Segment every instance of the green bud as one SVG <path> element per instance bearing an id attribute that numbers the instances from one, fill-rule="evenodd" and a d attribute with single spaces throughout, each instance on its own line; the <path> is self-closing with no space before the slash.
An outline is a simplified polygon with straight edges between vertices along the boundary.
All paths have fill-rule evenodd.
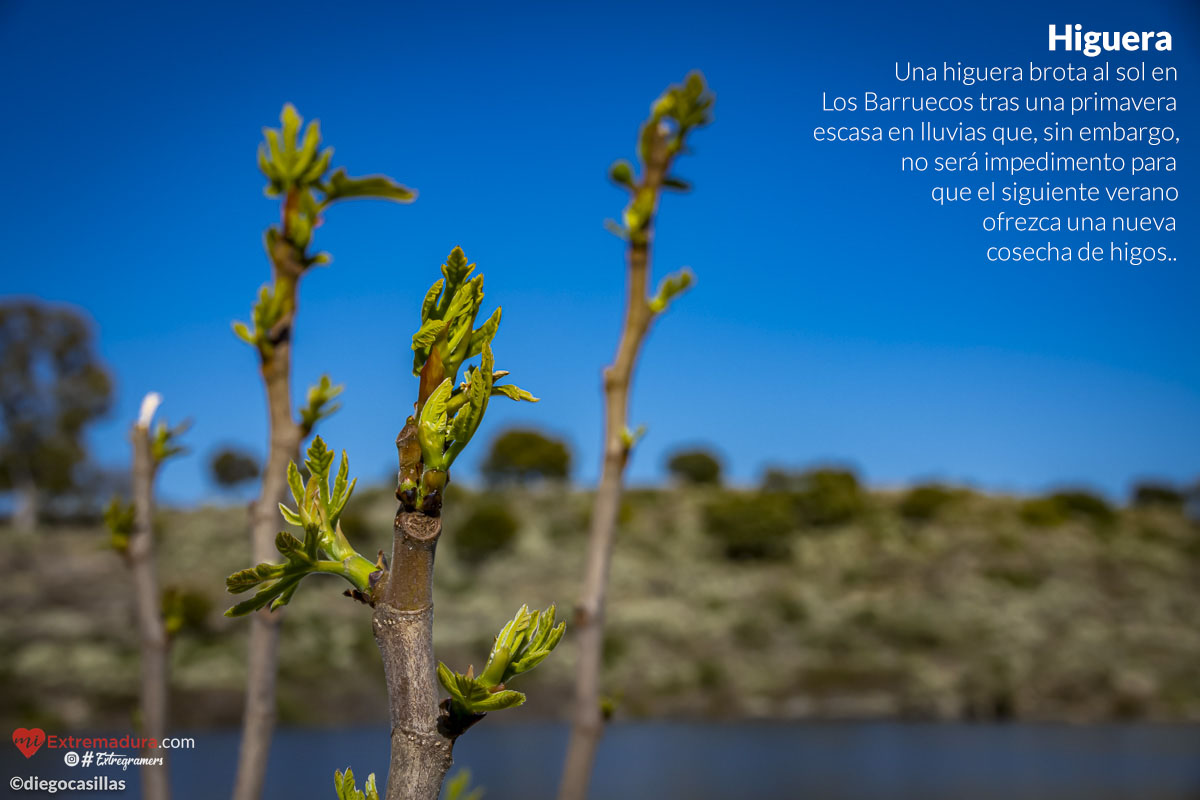
<path id="1" fill-rule="evenodd" d="M 630 163 L 624 160 L 619 160 L 612 165 L 609 174 L 610 179 L 615 183 L 619 185 L 630 189 L 634 189 L 634 180 L 633 169 Z"/>

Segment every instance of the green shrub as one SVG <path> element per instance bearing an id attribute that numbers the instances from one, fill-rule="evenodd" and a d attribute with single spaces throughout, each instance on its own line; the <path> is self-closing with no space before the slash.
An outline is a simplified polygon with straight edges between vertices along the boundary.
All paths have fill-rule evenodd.
<path id="1" fill-rule="evenodd" d="M 1104 499 L 1090 492 L 1079 490 L 1057 492 L 1050 497 L 1071 515 L 1088 518 L 1098 522 L 1107 522 L 1113 520 L 1116 515 L 1111 505 Z"/>
<path id="2" fill-rule="evenodd" d="M 503 433 L 493 441 L 488 455 L 480 469 L 489 484 L 516 483 L 528 483 L 540 480 L 562 481 L 568 477 L 570 468 L 570 453 L 566 444 L 559 440 L 548 437 L 535 430 L 514 429 Z"/>
<path id="3" fill-rule="evenodd" d="M 709 691 L 719 688 L 726 682 L 726 674 L 724 668 L 717 661 L 707 658 L 701 658 L 696 663 L 696 684 L 701 690 Z"/>
<path id="4" fill-rule="evenodd" d="M 669 459 L 667 466 L 669 473 L 684 484 L 695 485 L 719 485 L 721 481 L 721 464 L 715 456 L 706 450 L 695 449 L 677 451 Z"/>
<path id="5" fill-rule="evenodd" d="M 792 625 L 806 622 L 809 617 L 809 612 L 802 599 L 794 597 L 785 590 L 775 592 L 768 599 L 767 606 L 784 622 Z"/>
<path id="6" fill-rule="evenodd" d="M 1054 527 L 1060 525 L 1073 518 L 1080 518 L 1099 524 L 1107 524 L 1115 519 L 1116 513 L 1110 504 L 1102 498 L 1092 493 L 1081 490 L 1070 490 L 1057 492 L 1046 497 L 1030 499 L 1021 505 L 1018 512 L 1022 520 L 1027 524 L 1039 527 Z"/>
<path id="7" fill-rule="evenodd" d="M 1023 502 L 1018 509 L 1018 514 L 1021 520 L 1028 525 L 1036 527 L 1056 527 L 1068 521 L 1070 517 L 1070 513 L 1051 498 L 1035 498 Z"/>
<path id="8" fill-rule="evenodd" d="M 1135 486 L 1132 495 L 1132 504 L 1136 507 L 1144 508 L 1153 507 L 1162 507 L 1176 509 L 1181 509 L 1186 501 L 1186 493 L 1172 486 L 1164 484 L 1151 482 L 1143 482 Z"/>
<path id="9" fill-rule="evenodd" d="M 914 521 L 929 521 L 939 516 L 945 508 L 959 498 L 961 492 L 936 484 L 927 484 L 914 487 L 907 491 L 897 506 L 898 513 L 906 519 Z"/>
<path id="10" fill-rule="evenodd" d="M 670 502 L 676 495 L 672 492 L 656 488 L 629 488 L 622 492 L 622 501 L 630 506 L 630 514 L 634 515 L 662 508 L 664 504 Z"/>
<path id="11" fill-rule="evenodd" d="M 705 529 L 720 545 L 725 556 L 732 560 L 783 560 L 790 556 L 790 539 L 795 527 L 793 512 L 787 495 L 776 493 L 737 494 L 728 493 L 711 501 L 705 508 Z"/>
<path id="12" fill-rule="evenodd" d="M 739 619 L 733 626 L 731 632 L 735 642 L 742 650 L 759 651 L 764 649 L 771 643 L 771 635 L 770 628 L 757 617 Z"/>
<path id="13" fill-rule="evenodd" d="M 807 525 L 820 527 L 844 524 L 861 514 L 865 507 L 865 497 L 856 475 L 850 470 L 827 468 L 822 468 L 800 473 L 791 473 L 775 469 L 768 470 L 763 480 L 763 489 L 768 493 L 786 494 L 791 497 L 799 520 Z"/>
<path id="14" fill-rule="evenodd" d="M 517 521 L 508 509 L 500 503 L 488 502 L 473 509 L 469 515 L 456 529 L 450 539 L 450 543 L 457 556 L 467 564 L 476 565 L 494 555 L 505 551 L 511 547 L 516 538 L 518 527 Z"/>
<path id="15" fill-rule="evenodd" d="M 997 564 L 983 568 L 983 575 L 993 581 L 1021 590 L 1032 590 L 1037 588 L 1045 581 L 1045 576 L 1033 568 L 1002 565 Z"/>

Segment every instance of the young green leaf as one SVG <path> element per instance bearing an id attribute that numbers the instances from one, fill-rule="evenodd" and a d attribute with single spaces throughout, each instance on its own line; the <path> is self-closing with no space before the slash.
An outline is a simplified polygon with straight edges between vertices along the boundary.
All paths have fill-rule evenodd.
<path id="1" fill-rule="evenodd" d="M 447 430 L 447 403 L 453 388 L 451 378 L 446 378 L 430 396 L 422 409 L 418 424 L 417 434 L 425 466 L 429 469 L 444 469 L 449 465 L 445 463 L 445 457 Z"/>
<path id="2" fill-rule="evenodd" d="M 348 766 L 345 773 L 335 771 L 335 777 L 334 782 L 338 800 L 379 800 L 379 796 L 376 788 L 374 772 L 369 775 L 362 791 L 357 790 L 354 773 Z"/>
<path id="3" fill-rule="evenodd" d="M 114 549 L 123 554 L 127 552 L 134 525 L 135 509 L 134 504 L 124 504 L 119 496 L 114 496 L 104 511 L 103 518 L 110 535 L 110 544 Z"/>
<path id="4" fill-rule="evenodd" d="M 689 192 L 691 189 L 691 185 L 688 181 L 672 176 L 668 176 L 663 179 L 662 184 L 664 188 L 679 192 Z"/>
<path id="5" fill-rule="evenodd" d="M 630 241 L 630 231 L 615 220 L 610 218 L 605 220 L 604 225 L 605 229 L 621 240 L 626 241 Z"/>
<path id="6" fill-rule="evenodd" d="M 303 527 L 305 523 L 303 519 L 297 511 L 294 511 L 281 503 L 278 506 L 281 514 L 288 523 L 299 527 Z"/>
<path id="7" fill-rule="evenodd" d="M 446 323 L 438 319 L 431 319 L 424 322 L 419 330 L 412 337 L 412 351 L 427 355 L 429 350 L 446 328 Z"/>
<path id="8" fill-rule="evenodd" d="M 470 341 L 465 357 L 467 360 L 481 353 L 484 345 L 492 342 L 497 332 L 501 319 L 502 309 L 498 306 L 493 313 L 484 323 L 481 327 L 472 333 Z"/>
<path id="9" fill-rule="evenodd" d="M 186 453 L 188 449 L 178 443 L 179 438 L 191 427 L 190 421 L 186 420 L 174 428 L 170 428 L 165 421 L 160 420 L 151 441 L 151 453 L 155 464 L 159 464 L 172 457 Z"/>
<path id="10" fill-rule="evenodd" d="M 655 313 L 660 313 L 666 309 L 672 299 L 690 287 L 694 281 L 694 277 L 690 270 L 685 268 L 667 277 L 660 283 L 657 294 L 649 303 L 650 309 Z"/>
<path id="11" fill-rule="evenodd" d="M 445 783 L 445 800 L 482 800 L 485 790 L 481 787 L 470 788 L 471 773 L 468 769 L 462 768 Z"/>
<path id="12" fill-rule="evenodd" d="M 328 493 L 328 478 L 334 455 L 321 437 L 317 436 L 313 440 L 308 449 L 306 455 L 305 464 L 310 473 L 310 486 L 315 479 L 318 491 L 326 500 Z"/>
<path id="13" fill-rule="evenodd" d="M 609 172 L 610 179 L 615 183 L 623 187 L 630 189 L 634 189 L 634 177 L 632 165 L 627 161 L 623 160 L 619 160 L 612 165 Z"/>
<path id="14" fill-rule="evenodd" d="M 525 701 L 525 695 L 520 692 L 504 689 L 494 690 L 472 676 L 452 672 L 445 664 L 439 662 L 437 673 L 439 680 L 450 696 L 452 709 L 462 716 L 469 716 L 517 706 Z"/>
<path id="15" fill-rule="evenodd" d="M 307 552 L 305 551 L 304 542 L 298 539 L 294 536 L 285 532 L 278 532 L 275 542 L 276 548 L 281 554 L 290 559 L 294 557 L 302 557 L 307 558 Z"/>
<path id="16" fill-rule="evenodd" d="M 469 263 L 461 247 L 456 246 L 451 252 L 442 268 L 442 272 L 447 282 L 447 291 L 451 292 L 460 285 L 475 268 L 475 264 Z"/>
<path id="17" fill-rule="evenodd" d="M 287 468 L 287 481 L 293 498 L 301 515 L 305 510 L 304 505 L 305 487 L 298 469 L 294 461 L 290 461 Z"/>
<path id="18" fill-rule="evenodd" d="M 531 612 L 523 605 L 497 635 L 483 672 L 476 678 L 470 668 L 466 674 L 456 673 L 441 662 L 438 666 L 438 679 L 450 696 L 452 709 L 464 717 L 522 704 L 526 698 L 523 694 L 507 688 L 507 682 L 517 675 L 532 669 L 542 662 L 558 644 L 565 632 L 565 624 L 554 625 L 556 607 L 552 605 L 543 612 Z"/>
<path id="19" fill-rule="evenodd" d="M 502 395 L 516 401 L 539 402 L 539 398 L 535 397 L 531 393 L 516 386 L 510 384 L 508 385 L 493 385 L 491 389 L 491 396 Z"/>
<path id="20" fill-rule="evenodd" d="M 451 434 L 446 453 L 446 468 L 450 465 L 467 445 L 482 421 L 491 393 L 494 362 L 490 346 L 484 343 L 480 368 L 471 373 L 472 379 L 466 391 L 468 396 L 467 403 L 456 415 L 450 429 Z"/>
<path id="21" fill-rule="evenodd" d="M 435 309 L 437 304 L 437 300 L 445 283 L 445 278 L 441 278 L 436 281 L 428 291 L 422 303 L 421 318 L 423 324 L 430 319 L 430 315 Z"/>
<path id="22" fill-rule="evenodd" d="M 322 375 L 318 383 L 309 388 L 306 399 L 306 405 L 301 411 L 301 429 L 304 434 L 311 432 L 318 422 L 331 416 L 340 409 L 341 404 L 333 402 L 335 398 L 341 395 L 344 389 L 343 385 L 333 385 L 328 375 Z"/>
<path id="23" fill-rule="evenodd" d="M 344 168 L 339 168 L 331 174 L 326 190 L 325 205 L 341 200 L 360 197 L 366 197 L 382 199 L 405 203 L 412 202 L 416 197 L 416 192 L 400 184 L 385 176 L 371 176 L 359 178 L 348 177 Z"/>
<path id="24" fill-rule="evenodd" d="M 555 624 L 556 607 L 552 604 L 546 611 L 536 615 L 532 631 L 528 633 L 524 645 L 512 660 L 504 678 L 506 682 L 516 675 L 530 671 L 547 658 L 561 640 L 565 632 L 565 623 Z"/>
<path id="25" fill-rule="evenodd" d="M 238 571 L 227 577 L 226 582 L 228 592 L 235 594 L 244 592 L 266 581 L 276 579 L 282 576 L 286 566 L 282 564 L 263 563 L 256 566 Z"/>

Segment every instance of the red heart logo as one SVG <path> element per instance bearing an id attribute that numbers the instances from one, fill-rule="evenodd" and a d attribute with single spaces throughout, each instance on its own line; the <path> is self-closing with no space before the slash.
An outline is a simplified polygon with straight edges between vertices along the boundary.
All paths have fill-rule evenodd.
<path id="1" fill-rule="evenodd" d="M 14 743 L 24 756 L 28 759 L 44 744 L 46 737 L 45 733 L 41 728 L 27 729 L 22 727 L 14 730 L 12 737 Z"/>

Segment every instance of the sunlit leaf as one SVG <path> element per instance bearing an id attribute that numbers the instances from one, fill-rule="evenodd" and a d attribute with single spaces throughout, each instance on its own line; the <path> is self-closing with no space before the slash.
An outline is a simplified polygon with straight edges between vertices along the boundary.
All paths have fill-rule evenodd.
<path id="1" fill-rule="evenodd" d="M 325 202 L 329 203 L 345 199 L 360 197 L 367 197 L 383 199 L 399 202 L 410 202 L 416 198 L 416 192 L 384 176 L 378 175 L 359 178 L 349 177 L 344 168 L 338 168 L 330 176 L 327 188 Z"/>

